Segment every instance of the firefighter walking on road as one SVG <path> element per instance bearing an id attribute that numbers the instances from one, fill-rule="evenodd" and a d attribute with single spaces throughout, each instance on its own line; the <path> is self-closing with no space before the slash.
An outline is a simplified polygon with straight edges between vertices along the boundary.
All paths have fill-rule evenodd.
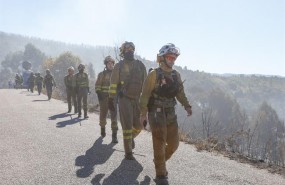
<path id="1" fill-rule="evenodd" d="M 87 97 L 89 93 L 90 95 L 89 86 L 89 81 L 88 74 L 84 72 L 85 67 L 83 64 L 79 64 L 78 69 L 79 72 L 75 74 L 75 90 L 77 95 L 78 111 L 78 118 L 80 118 L 82 114 L 81 110 L 82 102 L 83 102 L 84 119 L 90 118 L 89 117 L 87 114 Z"/>
<path id="2" fill-rule="evenodd" d="M 179 73 L 172 68 L 176 59 L 180 54 L 179 49 L 173 44 L 165 44 L 159 51 L 157 58 L 157 62 L 159 63 L 159 67 L 149 73 L 144 83 L 142 93 L 140 98 L 141 124 L 147 119 L 147 112 L 148 114 L 148 119 L 152 132 L 154 159 L 156 174 L 155 183 L 162 185 L 168 185 L 168 172 L 166 168 L 166 161 L 169 160 L 178 147 L 179 143 L 177 116 L 175 112 L 176 99 L 180 102 L 190 116 L 192 113 L 191 107 L 185 94 L 183 84 Z"/>
<path id="3" fill-rule="evenodd" d="M 49 100 L 51 99 L 52 95 L 53 86 L 55 89 L 56 87 L 56 85 L 53 75 L 52 76 L 49 69 L 47 69 L 46 72 L 46 74 L 43 81 L 43 87 L 46 88 L 48 99 Z"/>
<path id="4" fill-rule="evenodd" d="M 73 101 L 74 109 L 74 113 L 76 114 L 78 112 L 77 109 L 78 108 L 77 103 L 77 98 L 75 93 L 74 84 L 74 68 L 72 66 L 67 69 L 68 73 L 69 74 L 64 77 L 64 82 L 66 89 L 67 98 L 68 108 L 68 113 L 70 113 L 72 109 L 72 104 Z M 72 101 L 71 103 L 71 99 Z"/>
<path id="5" fill-rule="evenodd" d="M 37 73 L 36 74 L 35 83 L 37 86 L 38 94 L 40 95 L 42 90 L 43 82 L 43 78 L 39 72 Z"/>
<path id="6" fill-rule="evenodd" d="M 114 99 L 118 92 L 118 102 L 120 117 L 120 121 L 122 126 L 123 136 L 125 155 L 125 159 L 130 160 L 134 160 L 132 150 L 135 146 L 134 139 L 140 132 L 142 130 L 142 126 L 140 125 L 139 96 L 140 96 L 143 82 L 146 76 L 146 69 L 144 64 L 140 61 L 134 59 L 134 55 L 135 47 L 132 42 L 124 42 L 120 48 L 120 56 L 124 59 L 115 65 L 111 76 L 110 85 L 108 105 L 111 110 L 115 110 L 114 105 Z"/>
<path id="7" fill-rule="evenodd" d="M 107 56 L 104 60 L 105 67 L 103 71 L 98 74 L 97 80 L 95 84 L 95 90 L 97 94 L 99 102 L 100 108 L 100 123 L 99 123 L 101 127 L 101 136 L 104 137 L 106 136 L 106 131 L 105 127 L 107 123 L 106 120 L 108 112 L 109 110 L 111 118 L 112 139 L 112 143 L 118 143 L 117 136 L 118 127 L 117 120 L 117 108 L 116 97 L 114 97 L 114 101 L 113 101 L 115 109 L 116 110 L 110 110 L 108 107 L 108 100 L 109 92 L 110 80 L 113 68 L 114 68 L 115 61 L 111 56 Z"/>
<path id="8" fill-rule="evenodd" d="M 31 72 L 29 77 L 28 80 L 28 87 L 29 89 L 33 94 L 35 82 L 35 76 L 33 72 Z"/>

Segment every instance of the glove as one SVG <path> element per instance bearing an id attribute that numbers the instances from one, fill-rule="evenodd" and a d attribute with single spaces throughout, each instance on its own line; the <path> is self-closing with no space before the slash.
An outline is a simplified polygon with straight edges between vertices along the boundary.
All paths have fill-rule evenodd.
<path id="1" fill-rule="evenodd" d="M 114 111 L 115 111 L 114 101 L 113 98 L 108 98 L 108 106 L 109 110 Z"/>
<path id="2" fill-rule="evenodd" d="M 187 116 L 191 116 L 192 114 L 192 108 L 189 104 L 189 106 L 186 106 L 185 109 L 187 113 Z"/>

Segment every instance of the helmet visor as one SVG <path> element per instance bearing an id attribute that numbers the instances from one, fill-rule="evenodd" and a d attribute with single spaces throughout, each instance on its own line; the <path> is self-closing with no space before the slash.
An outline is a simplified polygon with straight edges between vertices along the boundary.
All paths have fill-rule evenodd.
<path id="1" fill-rule="evenodd" d="M 170 47 L 167 52 L 167 53 L 171 53 L 177 55 L 177 56 L 180 55 L 180 51 L 179 48 L 175 47 Z"/>

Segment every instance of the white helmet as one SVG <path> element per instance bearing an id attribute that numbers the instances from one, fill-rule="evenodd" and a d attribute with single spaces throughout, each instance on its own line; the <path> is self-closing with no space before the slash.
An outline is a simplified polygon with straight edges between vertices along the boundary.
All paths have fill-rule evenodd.
<path id="1" fill-rule="evenodd" d="M 180 51 L 179 48 L 177 48 L 174 44 L 170 43 L 169 43 L 165 45 L 159 50 L 158 56 L 162 56 L 166 54 L 170 54 L 168 53 L 174 54 L 178 56 L 180 55 Z"/>

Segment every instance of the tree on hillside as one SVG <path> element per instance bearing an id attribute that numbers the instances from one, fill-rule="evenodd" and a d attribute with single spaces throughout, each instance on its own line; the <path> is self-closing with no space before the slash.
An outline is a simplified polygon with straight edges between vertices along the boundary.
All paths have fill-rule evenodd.
<path id="1" fill-rule="evenodd" d="M 72 66 L 73 67 L 74 67 L 76 73 L 77 66 L 81 63 L 82 63 L 80 58 L 79 57 L 74 55 L 70 52 L 66 52 L 62 54 L 57 58 L 55 60 L 50 67 L 50 69 L 54 76 L 54 78 L 57 84 L 57 87 L 64 92 L 65 92 L 65 87 L 64 82 L 63 80 L 65 75 L 67 75 L 67 69 Z"/>
<path id="2" fill-rule="evenodd" d="M 5 68 L 1 69 L 0 74 L 0 87 L 3 88 L 7 88 L 8 86 L 8 81 L 11 80 L 14 82 L 15 75 L 11 69 L 10 66 L 9 68 Z"/>
<path id="3" fill-rule="evenodd" d="M 18 51 L 18 52 L 11 53 L 7 55 L 6 56 L 4 60 L 3 60 L 1 64 L 3 68 L 10 68 L 14 73 L 18 72 L 20 71 L 18 71 L 22 60 L 24 55 L 22 51 Z"/>
<path id="4" fill-rule="evenodd" d="M 278 116 L 275 110 L 269 105 L 265 102 L 263 102 L 259 109 L 257 114 L 255 118 L 255 123 L 258 124 L 257 135 L 255 139 L 255 147 L 254 145 L 255 151 L 255 156 L 267 161 L 270 162 L 276 163 L 285 162 L 280 160 L 283 156 L 280 156 L 280 148 L 278 147 L 283 140 L 284 142 L 284 135 L 285 133 L 284 124 L 280 121 Z"/>
<path id="5" fill-rule="evenodd" d="M 34 46 L 34 45 L 30 43 L 25 46 L 24 56 L 23 54 L 23 60 L 27 60 L 27 61 L 31 62 L 32 66 L 32 67 L 34 70 L 38 70 L 39 66 L 44 62 L 46 58 L 45 54 Z"/>
<path id="6" fill-rule="evenodd" d="M 88 73 L 90 77 L 91 78 L 95 79 L 95 72 L 93 66 L 92 62 L 91 64 L 90 62 L 87 67 L 88 71 Z"/>

